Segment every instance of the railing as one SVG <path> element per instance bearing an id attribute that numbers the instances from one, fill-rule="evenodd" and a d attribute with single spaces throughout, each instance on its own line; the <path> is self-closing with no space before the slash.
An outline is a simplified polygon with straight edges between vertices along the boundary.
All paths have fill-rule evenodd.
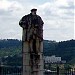
<path id="1" fill-rule="evenodd" d="M 45 75 L 75 75 L 75 69 L 62 69 L 58 68 L 54 71 L 48 70 L 45 71 Z"/>
<path id="2" fill-rule="evenodd" d="M 0 75 L 22 75 L 22 67 L 20 66 L 0 66 Z M 75 75 L 75 68 L 71 69 L 73 68 L 63 69 L 62 69 L 58 67 L 54 70 L 49 70 L 45 69 L 44 71 L 44 75 Z"/>
<path id="3" fill-rule="evenodd" d="M 18 66 L 0 66 L 0 75 L 22 75 L 22 67 Z"/>

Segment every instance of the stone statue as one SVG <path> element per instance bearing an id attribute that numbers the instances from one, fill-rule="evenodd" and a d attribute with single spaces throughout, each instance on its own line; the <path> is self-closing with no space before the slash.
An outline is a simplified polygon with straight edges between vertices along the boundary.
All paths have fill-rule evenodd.
<path id="1" fill-rule="evenodd" d="M 36 14 L 37 10 L 38 9 L 31 9 L 31 13 L 27 15 L 23 16 L 19 23 L 19 24 L 23 29 L 23 36 L 22 41 L 28 42 L 29 48 L 30 57 L 32 62 L 29 63 L 33 65 L 34 64 L 38 64 L 40 56 L 39 57 L 40 48 L 40 44 L 43 40 L 43 25 L 44 23 L 40 16 Z"/>

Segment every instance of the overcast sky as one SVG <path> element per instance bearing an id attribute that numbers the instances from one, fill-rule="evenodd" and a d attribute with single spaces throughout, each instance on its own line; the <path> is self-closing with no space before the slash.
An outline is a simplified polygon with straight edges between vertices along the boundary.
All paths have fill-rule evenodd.
<path id="1" fill-rule="evenodd" d="M 22 17 L 23 16 L 30 13 L 30 11 L 32 8 L 36 8 L 38 9 L 37 14 L 41 16 L 44 22 L 44 39 L 53 40 L 59 41 L 66 40 L 74 39 L 74 0 L 0 0 L 0 39 L 9 39 L 13 38 L 17 39 L 21 39 L 22 35 L 22 29 L 19 25 L 18 23 L 19 21 Z"/>

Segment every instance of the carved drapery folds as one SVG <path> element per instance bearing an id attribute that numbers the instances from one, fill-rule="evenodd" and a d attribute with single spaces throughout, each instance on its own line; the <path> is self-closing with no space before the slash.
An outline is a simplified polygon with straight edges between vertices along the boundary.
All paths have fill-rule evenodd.
<path id="1" fill-rule="evenodd" d="M 25 38 L 24 36 L 23 41 L 29 41 L 33 39 L 39 39 L 41 42 L 43 39 L 43 22 L 40 16 L 36 15 L 29 14 L 27 15 L 26 15 L 23 17 L 22 18 L 19 23 L 19 24 L 24 30 L 24 34 Z"/>

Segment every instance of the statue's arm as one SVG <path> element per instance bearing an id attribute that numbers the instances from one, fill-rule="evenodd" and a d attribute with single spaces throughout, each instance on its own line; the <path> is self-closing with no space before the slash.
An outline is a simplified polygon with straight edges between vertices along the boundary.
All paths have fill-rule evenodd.
<path id="1" fill-rule="evenodd" d="M 27 23 L 27 19 L 26 18 L 28 17 L 24 16 L 23 16 L 19 22 L 19 24 L 22 28 L 26 28 Z"/>
<path id="2" fill-rule="evenodd" d="M 39 29 L 43 30 L 43 25 L 44 23 L 41 17 L 39 15 Z"/>
<path id="3" fill-rule="evenodd" d="M 39 24 L 43 25 L 44 23 L 42 19 L 39 15 L 37 15 L 39 23 Z"/>

